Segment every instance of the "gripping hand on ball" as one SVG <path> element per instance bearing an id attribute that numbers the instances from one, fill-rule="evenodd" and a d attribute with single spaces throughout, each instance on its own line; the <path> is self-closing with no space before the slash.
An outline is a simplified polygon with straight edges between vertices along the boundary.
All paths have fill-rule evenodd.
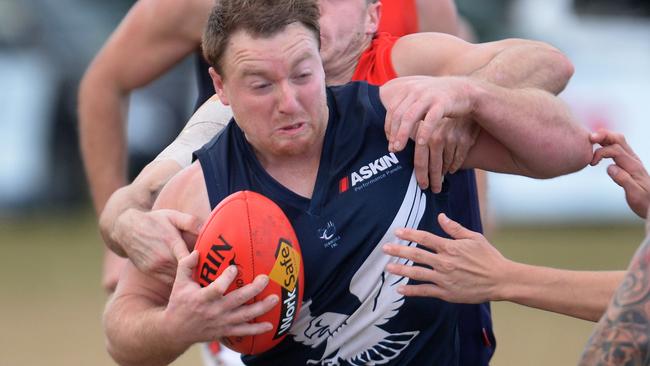
<path id="1" fill-rule="evenodd" d="M 165 312 L 170 327 L 178 335 L 179 341 L 189 345 L 199 342 L 211 341 L 230 336 L 245 336 L 259 334 L 272 330 L 272 326 L 269 322 L 253 323 L 252 320 L 272 309 L 279 300 L 276 295 L 271 295 L 260 301 L 246 305 L 247 302 L 255 297 L 265 288 L 269 281 L 268 276 L 258 275 L 253 282 L 226 294 L 225 292 L 236 277 L 237 273 L 237 266 L 231 266 L 206 287 L 202 287 L 192 279 L 192 274 L 197 263 L 199 253 L 195 251 L 179 261 L 175 282 Z"/>

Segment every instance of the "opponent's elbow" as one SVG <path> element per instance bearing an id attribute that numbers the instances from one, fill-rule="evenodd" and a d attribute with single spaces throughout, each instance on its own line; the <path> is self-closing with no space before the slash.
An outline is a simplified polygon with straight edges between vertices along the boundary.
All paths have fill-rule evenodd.
<path id="1" fill-rule="evenodd" d="M 547 153 L 545 159 L 536 159 L 536 161 L 529 165 L 530 170 L 532 173 L 532 177 L 540 179 L 548 179 L 572 173 L 580 170 L 587 166 L 591 161 L 593 156 L 592 147 L 586 130 L 580 129 L 573 138 L 565 141 L 548 144 L 546 149 Z"/>

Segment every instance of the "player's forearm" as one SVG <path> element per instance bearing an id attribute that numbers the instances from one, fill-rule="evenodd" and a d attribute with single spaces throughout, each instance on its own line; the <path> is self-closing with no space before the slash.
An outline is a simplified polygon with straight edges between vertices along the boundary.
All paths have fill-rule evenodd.
<path id="1" fill-rule="evenodd" d="M 182 169 L 174 160 L 166 160 L 154 161 L 147 165 L 131 184 L 123 187 L 116 191 L 110 198 L 100 216 L 99 225 L 101 234 L 108 247 L 117 254 L 122 256 L 126 255 L 125 251 L 115 234 L 117 220 L 130 209 L 142 211 L 150 211 L 158 194 L 162 188 L 169 180 L 173 176 Z"/>
<path id="2" fill-rule="evenodd" d="M 592 158 L 592 149 L 587 130 L 575 121 L 568 108 L 560 99 L 544 91 L 530 88 L 524 89 L 510 89 L 483 82 L 476 82 L 473 91 L 474 106 L 472 117 L 484 130 L 504 147 L 516 167 L 516 173 L 538 178 L 548 178 L 576 171 L 586 166 Z M 499 171 L 499 167 L 495 165 L 494 170 Z"/>
<path id="3" fill-rule="evenodd" d="M 625 365 L 644 366 L 649 364 L 650 358 L 650 238 L 646 237 L 645 241 L 635 255 L 621 285 L 617 290 L 605 314 L 597 326 L 585 349 L 580 365 Z"/>
<path id="4" fill-rule="evenodd" d="M 126 172 L 127 162 L 124 121 L 127 104 L 125 97 L 116 89 L 112 89 L 103 82 L 100 77 L 91 71 L 84 78 L 80 86 L 79 103 L 79 137 L 82 156 L 94 204 L 97 214 L 101 212 L 106 202 L 112 193 L 127 182 Z"/>
<path id="5" fill-rule="evenodd" d="M 503 282 L 497 289 L 496 299 L 514 302 L 523 305 L 592 321 L 598 321 L 604 312 L 617 287 L 623 279 L 625 271 L 574 271 L 535 266 L 510 262 Z"/>
<path id="6" fill-rule="evenodd" d="M 189 166 L 192 161 L 192 153 L 200 148 L 220 132 L 229 122 L 232 117 L 232 111 L 230 107 L 223 105 L 216 95 L 214 95 L 199 107 L 190 119 L 177 138 L 156 157 L 156 161 L 169 159 L 175 161 L 183 168 Z"/>
<path id="7" fill-rule="evenodd" d="M 172 329 L 168 329 L 166 325 L 164 309 L 145 299 L 136 295 L 128 295 L 120 297 L 116 296 L 108 303 L 104 316 L 104 323 L 107 350 L 111 356 L 120 366 L 147 366 L 168 365 L 189 348 L 189 344 L 180 344 Z"/>
<path id="8" fill-rule="evenodd" d="M 499 52 L 484 66 L 472 73 L 473 76 L 504 87 L 529 88 L 538 88 L 557 95 L 564 89 L 574 72 L 574 68 L 569 59 L 558 50 L 545 43 L 525 40 L 513 39 L 504 41 L 510 45 Z"/>

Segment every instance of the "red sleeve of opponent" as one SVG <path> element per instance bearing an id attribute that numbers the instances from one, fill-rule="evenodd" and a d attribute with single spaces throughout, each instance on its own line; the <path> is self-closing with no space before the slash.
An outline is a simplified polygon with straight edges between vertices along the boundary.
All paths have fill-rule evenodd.
<path id="1" fill-rule="evenodd" d="M 385 32 L 400 37 L 409 34 L 415 33 L 419 31 L 419 27 L 416 4 L 414 0 L 382 0 L 382 12 L 378 29 L 378 33 Z"/>
<path id="2" fill-rule="evenodd" d="M 397 77 L 396 73 L 393 67 L 391 56 L 393 47 L 398 38 L 386 33 L 379 33 L 373 40 L 371 44 L 363 53 L 360 58 L 351 81 L 366 81 L 370 84 L 375 85 L 382 85 L 388 81 Z"/>

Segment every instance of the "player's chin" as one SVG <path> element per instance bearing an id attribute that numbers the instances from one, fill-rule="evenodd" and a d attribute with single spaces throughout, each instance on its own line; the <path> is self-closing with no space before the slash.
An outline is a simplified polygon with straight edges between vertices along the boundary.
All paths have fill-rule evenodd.
<path id="1" fill-rule="evenodd" d="M 275 140 L 275 150 L 280 154 L 293 156 L 303 154 L 307 152 L 314 147 L 317 142 L 315 136 L 311 133 L 303 133 L 305 134 L 296 135 L 289 137 L 284 136 Z"/>
<path id="2" fill-rule="evenodd" d="M 300 143 L 293 141 L 294 142 L 279 144 L 276 149 L 279 155 L 290 156 L 296 156 L 303 155 L 308 152 L 310 147 L 313 147 L 312 143 L 305 143 L 307 142 Z"/>

